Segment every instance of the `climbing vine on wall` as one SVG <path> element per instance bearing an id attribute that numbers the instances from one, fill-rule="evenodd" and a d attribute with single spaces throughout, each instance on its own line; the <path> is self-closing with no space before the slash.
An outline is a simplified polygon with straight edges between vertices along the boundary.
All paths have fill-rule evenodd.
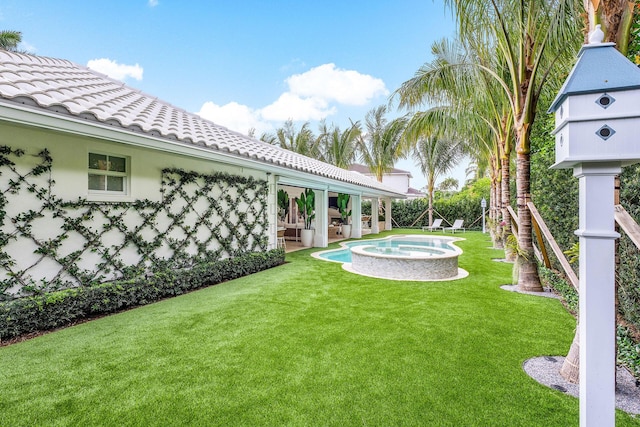
<path id="1" fill-rule="evenodd" d="M 158 202 L 145 199 L 119 203 L 91 202 L 81 198 L 71 201 L 56 198 L 52 176 L 53 159 L 46 149 L 32 156 L 19 149 L 2 146 L 0 152 L 0 300 L 68 287 L 85 286 L 117 278 L 128 278 L 168 268 L 187 268 L 199 262 L 231 257 L 245 253 L 267 250 L 267 181 L 221 173 L 204 174 L 178 169 L 164 169 L 161 176 L 162 201 Z"/>

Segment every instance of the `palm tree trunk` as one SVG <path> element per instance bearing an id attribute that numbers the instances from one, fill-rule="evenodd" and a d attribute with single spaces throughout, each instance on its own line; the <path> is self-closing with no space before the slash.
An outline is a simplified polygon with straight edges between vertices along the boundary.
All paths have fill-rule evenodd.
<path id="1" fill-rule="evenodd" d="M 579 329 L 579 325 L 576 326 L 576 332 L 568 353 L 560 370 L 560 374 L 569 382 L 576 384 L 579 383 L 579 365 L 580 361 L 579 358 L 580 348 Z"/>
<path id="2" fill-rule="evenodd" d="M 517 194 L 517 212 L 519 220 L 518 239 L 519 252 L 518 257 L 519 267 L 518 288 L 523 291 L 538 292 L 544 291 L 539 278 L 533 245 L 532 230 L 532 221 L 530 212 L 526 204 L 530 201 L 530 157 L 528 152 L 521 152 L 518 149 L 517 158 L 517 176 L 516 180 Z M 527 138 L 523 134 L 522 138 Z"/>
<path id="3" fill-rule="evenodd" d="M 499 221 L 501 206 L 501 199 L 500 192 L 501 184 L 499 179 L 493 179 L 492 184 L 492 193 L 491 216 L 493 226 L 491 232 L 493 247 L 497 249 L 503 249 L 502 242 L 500 236 L 500 226 Z"/>
<path id="4" fill-rule="evenodd" d="M 508 236 L 512 233 L 511 222 L 511 216 L 508 209 L 510 202 L 511 193 L 510 192 L 510 161 L 509 156 L 504 155 L 501 160 L 501 169 L 502 173 L 501 188 L 501 212 L 504 223 L 502 227 L 502 247 L 505 248 L 505 258 L 509 261 L 515 261 L 515 252 L 506 244 Z"/>
<path id="5" fill-rule="evenodd" d="M 428 223 L 430 227 L 433 223 L 433 190 L 429 190 L 428 205 Z"/>

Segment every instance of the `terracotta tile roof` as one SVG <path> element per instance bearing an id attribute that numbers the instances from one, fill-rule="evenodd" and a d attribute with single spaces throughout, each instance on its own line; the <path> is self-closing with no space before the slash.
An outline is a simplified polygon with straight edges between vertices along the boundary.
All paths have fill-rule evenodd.
<path id="1" fill-rule="evenodd" d="M 102 123 L 117 126 L 133 132 L 179 141 L 186 144 L 208 147 L 213 150 L 278 166 L 364 187 L 398 194 L 396 191 L 360 174 L 354 173 L 252 138 L 221 126 L 126 85 L 95 71 L 66 60 L 8 52 L 0 50 L 0 101 L 9 101 Z"/>

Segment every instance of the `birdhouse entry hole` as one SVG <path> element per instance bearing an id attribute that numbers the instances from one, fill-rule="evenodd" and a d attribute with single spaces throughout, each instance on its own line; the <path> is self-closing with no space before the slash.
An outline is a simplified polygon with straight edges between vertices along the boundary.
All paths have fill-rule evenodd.
<path id="1" fill-rule="evenodd" d="M 607 125 L 603 125 L 596 133 L 597 135 L 605 141 L 615 134 L 615 130 L 611 128 Z"/>
<path id="2" fill-rule="evenodd" d="M 614 98 L 607 94 L 602 94 L 596 101 L 596 103 L 600 106 L 605 109 L 607 108 L 615 102 Z"/>

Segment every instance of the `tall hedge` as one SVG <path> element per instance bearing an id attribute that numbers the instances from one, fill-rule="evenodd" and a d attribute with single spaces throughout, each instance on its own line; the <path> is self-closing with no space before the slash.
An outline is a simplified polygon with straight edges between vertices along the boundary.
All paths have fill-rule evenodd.
<path id="1" fill-rule="evenodd" d="M 574 232 L 578 227 L 578 180 L 574 178 L 572 169 L 550 169 L 555 162 L 555 139 L 551 132 L 554 127 L 554 117 L 550 115 L 540 115 L 533 128 L 531 142 L 532 147 L 531 160 L 531 180 L 532 200 L 557 242 L 564 251 L 568 249 L 579 240 Z"/>
<path id="2" fill-rule="evenodd" d="M 481 218 L 482 212 L 481 201 L 483 197 L 488 201 L 490 192 L 490 182 L 488 178 L 484 178 L 473 183 L 457 193 L 436 192 L 434 196 L 434 218 L 444 218 L 450 225 L 457 219 L 463 219 L 466 228 L 481 228 Z M 429 225 L 428 208 L 428 198 L 422 198 L 408 201 L 392 201 L 392 216 L 396 224 L 401 227 L 420 227 Z M 366 207 L 368 215 L 370 211 L 370 202 Z M 365 209 L 363 204 L 363 214 Z"/>
<path id="3" fill-rule="evenodd" d="M 554 116 L 541 116 L 534 126 L 532 138 L 532 158 L 531 165 L 532 199 L 554 237 L 563 251 L 569 250 L 578 240 L 574 233 L 578 228 L 578 180 L 574 178 L 572 169 L 553 170 L 549 168 L 555 162 L 555 139 L 551 134 L 554 124 Z M 617 273 L 619 307 L 618 311 L 624 320 L 640 331 L 640 251 L 623 232 L 619 244 L 619 256 L 620 262 Z M 634 165 L 623 168 L 621 178 L 621 203 L 635 220 L 640 223 L 640 165 Z M 554 267 L 559 270 L 557 263 Z M 577 265 L 573 267 L 577 270 Z"/>

